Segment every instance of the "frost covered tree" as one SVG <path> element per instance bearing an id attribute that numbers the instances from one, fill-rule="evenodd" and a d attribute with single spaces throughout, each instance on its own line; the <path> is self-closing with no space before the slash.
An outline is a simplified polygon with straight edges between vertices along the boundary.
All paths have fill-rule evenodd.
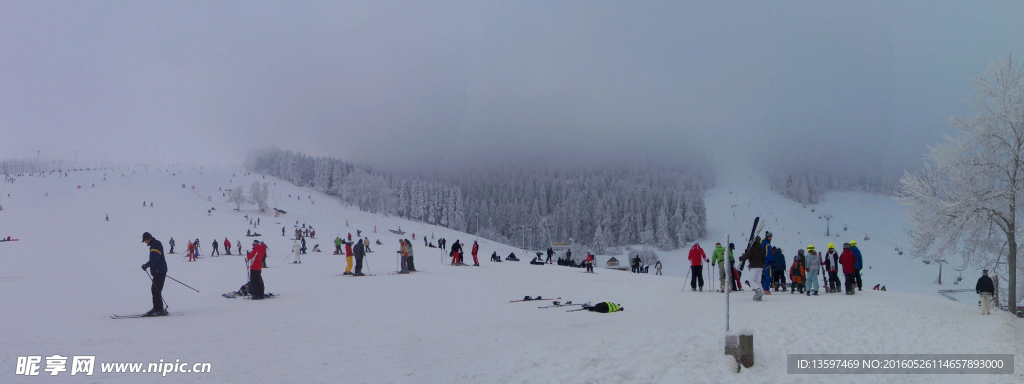
<path id="1" fill-rule="evenodd" d="M 1018 282 L 1017 273 L 1022 272 L 1017 259 L 1021 242 L 1020 224 L 1024 209 L 1024 93 L 1024 68 L 1009 57 L 1003 63 L 991 66 L 987 77 L 975 79 L 976 98 L 968 103 L 977 114 L 970 119 L 954 118 L 950 120 L 959 134 L 945 137 L 945 142 L 932 148 L 921 171 L 917 173 L 904 173 L 897 198 L 909 206 L 908 219 L 915 227 L 907 232 L 912 239 L 912 255 L 933 260 L 943 259 L 957 255 L 963 258 L 963 264 L 990 270 L 1008 276 L 1008 305 L 1013 314 L 1016 310 Z"/>
<path id="2" fill-rule="evenodd" d="M 599 254 L 603 254 L 608 244 L 607 238 L 606 238 L 602 229 L 602 226 L 598 225 L 594 235 L 594 238 L 592 242 L 593 246 L 594 253 Z"/>
<path id="3" fill-rule="evenodd" d="M 248 199 L 246 197 L 244 191 L 244 187 L 241 185 L 237 185 L 231 192 L 229 196 L 229 202 L 236 204 L 236 210 L 240 210 L 241 205 L 248 203 Z"/>
<path id="4" fill-rule="evenodd" d="M 659 248 L 664 250 L 671 249 L 673 245 L 668 227 L 668 220 L 664 204 L 658 212 L 655 229 L 656 244 Z"/>
<path id="5" fill-rule="evenodd" d="M 261 212 L 265 212 L 268 207 L 267 199 L 269 195 L 269 186 L 265 183 L 261 184 L 259 181 L 254 181 L 251 185 L 249 190 L 250 194 L 250 201 L 258 206 L 258 207 Z"/>

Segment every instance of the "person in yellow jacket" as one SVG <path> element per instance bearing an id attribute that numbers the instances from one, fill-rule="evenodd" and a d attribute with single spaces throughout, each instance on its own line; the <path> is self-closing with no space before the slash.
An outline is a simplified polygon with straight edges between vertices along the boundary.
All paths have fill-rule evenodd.
<path id="1" fill-rule="evenodd" d="M 583 309 L 587 309 L 589 311 L 603 313 L 607 313 L 624 311 L 624 309 L 621 305 L 610 302 L 602 302 L 592 306 L 586 305 L 583 306 Z"/>

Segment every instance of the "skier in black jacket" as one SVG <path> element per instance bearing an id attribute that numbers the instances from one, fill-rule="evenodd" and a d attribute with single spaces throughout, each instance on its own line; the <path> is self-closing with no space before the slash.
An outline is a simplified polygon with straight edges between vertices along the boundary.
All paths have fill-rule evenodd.
<path id="1" fill-rule="evenodd" d="M 988 270 L 984 269 L 982 275 L 979 279 L 976 285 L 976 291 L 981 297 L 981 301 L 982 315 L 990 315 L 990 305 L 992 296 L 994 293 L 994 285 L 991 279 L 988 275 Z"/>
<path id="2" fill-rule="evenodd" d="M 359 240 L 353 248 L 353 252 L 356 259 L 356 263 L 354 276 L 365 276 L 361 271 L 363 263 L 363 258 L 365 255 L 363 240 Z"/>
<path id="3" fill-rule="evenodd" d="M 166 315 L 167 313 L 162 301 L 162 290 L 166 276 L 167 270 L 167 265 L 164 257 L 162 243 L 152 237 L 150 233 L 146 232 L 143 235 L 143 243 L 147 244 L 150 248 L 149 257 L 149 261 L 141 266 L 144 271 L 152 267 L 149 271 L 152 276 L 152 282 L 151 289 L 153 308 L 145 314 L 148 316 L 161 315 Z"/>

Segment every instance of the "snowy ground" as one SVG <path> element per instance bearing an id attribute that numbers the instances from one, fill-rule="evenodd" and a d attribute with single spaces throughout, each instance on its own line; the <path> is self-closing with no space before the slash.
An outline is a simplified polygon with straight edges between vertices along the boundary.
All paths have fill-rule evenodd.
<path id="1" fill-rule="evenodd" d="M 419 236 L 430 235 L 471 243 L 476 238 L 437 227 L 345 209 L 329 197 L 277 181 L 272 205 L 290 212 L 279 218 L 264 213 L 258 229 L 272 254 L 264 277 L 268 290 L 283 296 L 259 302 L 220 297 L 247 281 L 242 257 L 205 257 L 192 264 L 179 257 L 185 240 L 199 238 L 208 256 L 212 239 L 251 242 L 245 235 L 252 207 L 234 213 L 217 190 L 257 180 L 234 169 L 148 169 L 125 170 L 80 172 L 65 177 L 21 178 L 6 187 L 0 215 L 0 234 L 21 240 L 0 244 L 0 288 L 7 293 L 0 302 L 4 323 L 0 355 L 0 382 L 141 382 L 548 383 L 829 382 L 1023 382 L 1022 369 L 1012 376 L 811 376 L 786 374 L 786 353 L 1014 353 L 1018 367 L 1024 354 L 1024 323 L 1004 313 L 982 318 L 975 307 L 937 296 L 936 269 L 894 254 L 895 243 L 904 243 L 898 209 L 886 199 L 857 193 L 829 194 L 816 212 L 761 189 L 725 180 L 708 193 L 709 243 L 748 231 L 753 215 L 762 215 L 788 259 L 807 242 L 824 249 L 822 212 L 834 213 L 833 228 L 851 227 L 835 243 L 857 239 L 866 257 L 866 284 L 885 283 L 890 291 L 816 297 L 776 294 L 754 304 L 745 293 L 732 296 L 732 328 L 751 331 L 755 336 L 756 367 L 730 374 L 722 362 L 725 302 L 721 294 L 684 292 L 682 250 L 663 254 L 667 277 L 602 270 L 589 275 L 572 268 L 486 261 L 492 250 L 505 255 L 513 248 L 481 240 L 481 267 L 454 267 L 443 264 L 440 251 L 423 247 Z M 199 294 L 168 280 L 163 294 L 173 310 L 186 315 L 152 319 L 110 320 L 109 314 L 144 312 L 149 306 L 149 280 L 138 267 L 147 259 L 147 248 L 139 241 L 144 230 L 165 243 L 174 236 L 179 254 L 168 256 L 170 275 L 200 290 Z M 96 355 L 96 374 L 86 379 L 63 372 L 57 376 L 15 377 L 18 356 Z M 358 230 L 382 242 L 367 259 L 371 277 L 342 277 L 344 258 L 331 255 L 333 236 Z M 104 362 L 156 362 L 160 361 L 211 362 L 211 374 L 100 373 L 98 365 Z M 527 294 L 578 301 L 615 301 L 627 307 L 625 313 L 603 314 L 537 308 L 541 303 L 508 303 Z M 296 220 L 316 227 L 323 253 L 305 255 L 301 265 L 283 263 L 292 241 L 280 235 L 283 226 L 289 235 Z M 397 276 L 383 274 L 394 269 L 398 237 L 385 230 L 401 226 L 413 240 L 419 274 Z M 154 208 L 142 208 L 142 201 L 154 202 Z M 968 288 L 977 277 L 965 275 Z M 872 235 L 869 242 L 856 229 Z"/>

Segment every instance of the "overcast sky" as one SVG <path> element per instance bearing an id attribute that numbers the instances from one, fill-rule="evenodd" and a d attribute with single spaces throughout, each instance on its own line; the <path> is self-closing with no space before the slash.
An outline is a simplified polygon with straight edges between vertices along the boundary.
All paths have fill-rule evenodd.
<path id="1" fill-rule="evenodd" d="M 950 129 L 949 116 L 967 113 L 961 100 L 972 97 L 971 79 L 1010 54 L 1024 60 L 1024 2 L 796 1 L 540 2 L 199 2 L 3 1 L 0 16 L 0 158 L 41 156 L 71 160 L 76 152 L 91 160 L 240 164 L 250 148 L 271 146 L 392 167 L 428 168 L 468 164 L 513 163 L 524 159 L 569 160 L 677 159 L 688 153 L 719 153 L 768 164 L 792 164 L 817 168 L 842 165 L 862 169 L 919 167 L 922 153 Z"/>

